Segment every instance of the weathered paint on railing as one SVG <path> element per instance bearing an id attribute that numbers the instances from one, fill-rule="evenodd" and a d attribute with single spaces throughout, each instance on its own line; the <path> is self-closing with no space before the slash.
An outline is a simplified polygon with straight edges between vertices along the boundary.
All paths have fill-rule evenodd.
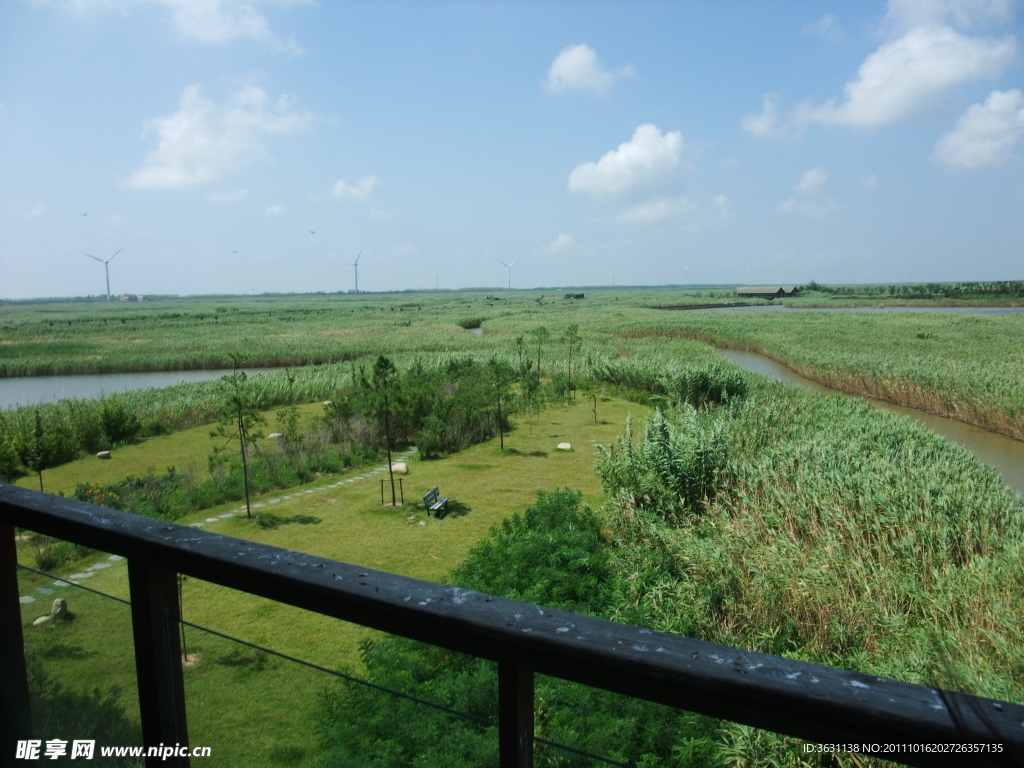
<path id="1" fill-rule="evenodd" d="M 1003 753 L 985 755 L 986 764 L 1017 765 L 1024 754 L 1024 707 L 788 659 L 606 621 L 352 565 L 0 484 L 0 521 L 121 555 L 163 576 L 180 573 L 329 616 L 496 661 L 499 665 L 502 766 L 530 765 L 528 735 L 532 729 L 532 674 L 540 673 L 821 743 L 925 743 L 1002 742 Z M 965 765 L 963 753 L 900 754 L 899 762 L 914 765 Z M 164 703 L 160 731 L 163 743 L 173 743 L 185 725 L 175 725 L 177 708 Z M 172 648 L 155 649 L 154 655 L 181 659 Z M 173 680 L 157 689 L 178 697 Z M 0 669 L 15 669 L 18 663 L 3 660 Z M 0 596 L 11 602 L 9 587 Z"/>

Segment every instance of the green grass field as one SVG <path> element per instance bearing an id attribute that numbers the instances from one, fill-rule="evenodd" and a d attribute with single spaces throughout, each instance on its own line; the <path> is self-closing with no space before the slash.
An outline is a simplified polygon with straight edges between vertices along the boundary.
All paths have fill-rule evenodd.
<path id="1" fill-rule="evenodd" d="M 495 439 L 441 461 L 409 460 L 409 474 L 402 477 L 406 506 L 399 508 L 381 506 L 380 474 L 325 491 L 304 492 L 365 473 L 358 471 L 255 499 L 258 504 L 282 497 L 279 503 L 258 508 L 259 519 L 218 518 L 239 508 L 238 503 L 210 509 L 179 521 L 182 525 L 214 518 L 206 530 L 428 580 L 441 580 L 495 524 L 532 502 L 536 490 L 567 486 L 583 491 L 586 502 L 597 508 L 605 500 L 593 468 L 596 442 L 608 442 L 622 430 L 627 414 L 647 415 L 648 407 L 608 398 L 599 401 L 596 425 L 590 401 L 545 409 L 534 424 L 532 438 L 523 420 L 506 439 L 503 453 Z M 186 674 L 191 736 L 194 745 L 215 745 L 216 765 L 315 765 L 313 723 L 318 692 L 329 680 L 321 673 L 192 629 L 186 631 L 187 650 L 202 657 Z M 73 587 L 54 588 L 53 580 L 22 572 L 21 592 L 38 600 L 22 607 L 29 658 L 42 660 L 46 671 L 78 694 L 89 694 L 97 686 L 104 701 L 118 705 L 128 723 L 137 723 L 130 623 L 126 608 Z M 193 623 L 324 666 L 359 671 L 359 643 L 371 634 L 369 630 L 189 578 L 184 584 L 184 617 Z M 191 452 L 208 452 L 208 428 L 197 428 L 122 449 L 113 461 L 86 459 L 47 473 L 54 487 L 69 488 L 99 468 L 112 478 L 187 459 Z M 127 570 L 122 560 L 80 583 L 127 600 Z M 69 625 L 33 628 L 31 621 L 47 612 L 51 599 L 65 595 L 76 618 Z M 435 485 L 451 498 L 449 514 L 441 520 L 425 514 L 417 502 Z M 60 577 L 106 560 L 106 554 L 98 553 L 61 569 Z M 23 544 L 22 558 L 31 564 L 33 552 Z M 560 442 L 572 443 L 573 452 L 556 451 Z M 39 586 L 56 590 L 52 596 L 36 592 Z"/>
<path id="2" fill-rule="evenodd" d="M 1015 434 L 1024 413 L 1019 316 L 781 314 L 723 310 L 664 312 L 650 307 L 714 298 L 653 290 L 599 292 L 581 300 L 542 298 L 539 293 L 209 299 L 124 306 L 33 305 L 4 308 L 0 329 L 7 373 L 220 367 L 240 348 L 250 354 L 244 365 L 317 363 L 300 370 L 293 391 L 281 373 L 264 377 L 268 433 L 277 427 L 274 408 L 293 399 L 308 420 L 382 350 L 406 370 L 416 362 L 444 365 L 469 354 L 482 361 L 495 356 L 513 366 L 541 363 L 546 380 L 569 370 L 564 330 L 578 324 L 583 344 L 573 361 L 573 378 L 584 387 L 573 404 L 550 404 L 532 418 L 520 411 L 502 452 L 494 439 L 432 462 L 410 458 L 403 508 L 381 506 L 380 474 L 332 487 L 383 462 L 257 497 L 257 520 L 242 519 L 237 500 L 177 520 L 228 535 L 425 579 L 442 581 L 495 524 L 530 505 L 537 490 L 571 487 L 602 514 L 620 581 L 616 618 L 723 642 L 929 683 L 945 661 L 971 689 L 1019 701 L 1024 647 L 1011 629 L 1024 623 L 1020 586 L 1024 547 L 1022 499 L 1002 486 L 992 470 L 927 431 L 863 403 L 794 392 L 740 374 L 705 342 L 763 352 L 830 386 L 910 404 Z M 185 671 L 192 743 L 215 747 L 215 765 L 317 765 L 316 715 L 329 676 L 190 628 L 186 648 L 200 659 Z M 100 717 L 125 744 L 138 743 L 130 627 L 122 604 L 22 572 L 26 643 L 34 675 L 47 680 L 36 720 L 65 706 L 86 738 Z M 672 414 L 698 383 L 713 403 L 727 383 L 738 394 L 703 409 L 701 419 L 720 420 L 726 455 L 719 495 L 664 520 L 644 506 L 645 490 L 610 503 L 594 469 L 597 450 L 622 434 L 627 414 L 645 418 L 652 408 L 623 398 L 638 390 Z M 156 428 L 136 444 L 116 446 L 109 462 L 89 456 L 43 471 L 46 490 L 70 494 L 81 481 L 100 484 L 175 467 L 203 475 L 212 446 L 209 422 L 219 396 L 213 383 L 124 395 L 118 402 Z M 182 588 L 185 620 L 327 667 L 360 670 L 359 647 L 370 631 L 189 579 Z M 98 552 L 59 569 L 62 578 L 104 562 L 83 584 L 126 599 L 126 564 Z M 68 595 L 75 621 L 56 627 L 31 627 L 56 595 Z M 453 500 L 444 520 L 427 517 L 415 504 L 434 485 Z M 88 406 L 74 403 L 39 410 L 73 419 Z M 35 409 L 1 413 L 6 425 L 28 425 Z M 33 563 L 32 545 L 22 541 L 19 557 Z M 534 331 L 544 326 L 551 336 L 539 346 Z M 35 489 L 39 479 L 28 474 L 17 483 Z M 570 454 L 555 450 L 559 442 L 573 443 Z M 590 390 L 599 395 L 595 424 Z"/>

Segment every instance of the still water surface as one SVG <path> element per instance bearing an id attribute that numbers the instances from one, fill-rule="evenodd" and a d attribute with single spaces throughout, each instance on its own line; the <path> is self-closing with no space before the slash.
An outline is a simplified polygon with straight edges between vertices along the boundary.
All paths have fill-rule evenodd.
<path id="1" fill-rule="evenodd" d="M 138 389 L 166 387 L 185 382 L 205 381 L 232 374 L 232 370 L 205 370 L 201 371 L 123 373 L 37 377 L 0 378 L 0 410 L 69 398 L 82 399 L 94 399 L 106 394 Z M 250 375 L 268 372 L 277 369 L 246 369 L 246 373 Z"/>
<path id="2" fill-rule="evenodd" d="M 876 405 L 920 421 L 937 433 L 973 452 L 976 456 L 996 469 L 1006 484 L 1024 494 L 1024 442 L 955 420 L 914 409 L 868 398 Z M 783 382 L 819 392 L 833 394 L 847 394 L 829 388 L 800 376 L 782 365 L 770 359 L 754 353 L 720 349 L 721 354 L 744 369 Z"/>
<path id="3" fill-rule="evenodd" d="M 767 305 L 753 305 L 735 308 L 745 311 L 756 310 L 762 311 L 803 312 L 817 311 L 830 312 L 857 312 L 880 313 L 915 312 L 924 313 L 976 314 L 985 315 L 1000 315 L 1024 313 L 1024 307 L 909 307 L 887 306 L 883 307 L 873 306 L 843 307 L 793 307 L 780 304 L 769 304 Z"/>
<path id="4" fill-rule="evenodd" d="M 230 370 L 130 373 L 16 378 L 0 379 L 0 408 L 10 408 L 68 398 L 89 399 L 120 391 L 170 386 L 178 383 L 211 380 L 230 374 Z M 877 405 L 921 421 L 939 434 L 965 447 L 998 471 L 1006 484 L 1024 494 L 1024 443 L 962 422 L 881 401 L 872 401 Z M 783 382 L 826 393 L 843 394 L 802 377 L 776 362 L 757 354 L 728 350 L 718 351 L 744 369 Z M 246 370 L 249 375 L 264 373 L 275 369 Z M 999 308 L 993 312 L 1020 311 Z M 947 310 L 960 308 L 929 308 L 929 310 Z"/>

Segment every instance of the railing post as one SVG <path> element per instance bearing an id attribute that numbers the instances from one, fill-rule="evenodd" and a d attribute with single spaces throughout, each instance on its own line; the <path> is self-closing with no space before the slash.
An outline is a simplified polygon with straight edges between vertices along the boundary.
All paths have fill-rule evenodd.
<path id="1" fill-rule="evenodd" d="M 17 741 L 31 738 L 32 727 L 28 684 L 17 573 L 17 553 L 14 525 L 0 523 L 0 627 L 4 628 L 0 633 L 0 735 L 1 760 L 14 758 Z"/>
<path id="2" fill-rule="evenodd" d="M 180 620 L 176 573 L 147 565 L 135 557 L 128 560 L 129 580 L 139 698 L 144 743 L 145 747 L 187 745 L 188 739 L 179 628 Z M 147 767 L 172 766 L 187 768 L 191 764 L 188 757 L 147 757 Z"/>
<path id="3" fill-rule="evenodd" d="M 506 664 L 499 664 L 498 673 L 499 695 L 499 752 L 501 768 L 533 768 L 534 706 L 534 674 L 532 670 Z"/>

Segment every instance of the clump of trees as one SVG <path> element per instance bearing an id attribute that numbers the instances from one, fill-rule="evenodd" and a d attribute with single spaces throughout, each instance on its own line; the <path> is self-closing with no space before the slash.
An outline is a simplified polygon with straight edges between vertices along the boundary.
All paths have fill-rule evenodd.
<path id="1" fill-rule="evenodd" d="M 614 605 L 618 580 L 598 515 L 582 504 L 579 492 L 563 489 L 538 493 L 537 501 L 523 512 L 508 517 L 471 551 L 463 564 L 452 573 L 448 581 L 463 588 L 597 616 L 607 615 Z M 497 733 L 479 720 L 465 720 L 365 686 L 342 683 L 322 696 L 319 727 L 325 765 L 333 767 L 422 765 L 464 768 L 497 764 Z M 551 678 L 539 677 L 536 683 L 536 736 L 641 765 L 708 765 L 701 757 L 710 752 L 711 742 L 702 737 L 714 730 L 713 720 Z M 365 675 L 375 684 L 429 700 L 492 722 L 497 720 L 497 677 L 494 663 L 401 638 L 365 642 L 362 648 Z M 557 766 L 592 765 L 590 760 L 539 742 L 535 746 L 535 764 Z M 691 762 L 674 762 L 675 753 L 690 742 L 693 746 L 683 758 L 696 758 Z"/>
<path id="2" fill-rule="evenodd" d="M 714 500 L 723 482 L 728 454 L 723 422 L 704 423 L 693 406 L 685 405 L 677 418 L 671 418 L 658 411 L 648 422 L 639 441 L 634 441 L 631 421 L 627 421 L 625 433 L 607 447 L 598 445 L 599 457 L 596 467 L 604 488 L 610 496 L 616 496 L 634 506 L 647 508 L 666 520 L 677 521 L 699 514 Z"/>
<path id="3" fill-rule="evenodd" d="M 512 389 L 513 369 L 497 358 L 485 363 L 470 357 L 451 358 L 431 368 L 417 361 L 403 372 L 387 357 L 381 354 L 370 371 L 356 369 L 318 417 L 303 421 L 295 407 L 287 406 L 278 412 L 279 437 L 274 440 L 258 440 L 263 418 L 254 408 L 256 382 L 239 372 L 222 379 L 222 418 L 211 434 L 214 441 L 205 478 L 193 466 L 99 485 L 84 483 L 76 487 L 75 498 L 122 510 L 172 520 L 199 509 L 279 488 L 303 484 L 321 473 L 334 473 L 386 457 L 390 466 L 390 452 L 416 444 L 423 459 L 437 458 L 510 431 L 509 417 L 520 405 Z"/>
<path id="4" fill-rule="evenodd" d="M 980 299 L 988 298 L 1012 300 L 1024 300 L 1024 281 L 1004 280 L 1006 281 L 939 283 L 857 285 L 849 286 L 845 285 L 831 286 L 812 281 L 800 290 L 805 291 L 813 291 L 837 297 L 874 296 L 881 298 L 935 300 Z"/>
<path id="5" fill-rule="evenodd" d="M 135 442 L 142 428 L 140 420 L 117 397 L 104 397 L 94 401 L 69 400 L 59 404 L 0 412 L 0 481 L 9 482 L 31 471 L 41 477 L 42 471 L 73 460 L 83 452 L 92 453 Z"/>

